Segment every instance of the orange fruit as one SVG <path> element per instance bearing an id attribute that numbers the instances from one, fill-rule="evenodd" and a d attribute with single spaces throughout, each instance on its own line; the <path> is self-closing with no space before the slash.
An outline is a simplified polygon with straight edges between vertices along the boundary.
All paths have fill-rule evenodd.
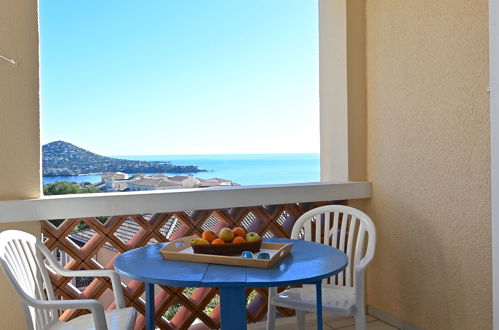
<path id="1" fill-rule="evenodd" d="M 246 233 L 246 232 L 243 228 L 239 227 L 236 227 L 232 229 L 232 233 L 233 232 L 235 236 L 245 237 Z"/>
<path id="2" fill-rule="evenodd" d="M 244 243 L 246 242 L 245 238 L 240 236 L 236 236 L 233 240 L 232 243 Z"/>
<path id="3" fill-rule="evenodd" d="M 212 244 L 222 244 L 226 243 L 222 240 L 223 239 L 218 238 L 214 239 L 211 243 Z"/>
<path id="4" fill-rule="evenodd" d="M 211 242 L 217 238 L 217 237 L 216 233 L 210 230 L 205 230 L 202 234 L 202 238 L 208 241 L 209 242 Z"/>

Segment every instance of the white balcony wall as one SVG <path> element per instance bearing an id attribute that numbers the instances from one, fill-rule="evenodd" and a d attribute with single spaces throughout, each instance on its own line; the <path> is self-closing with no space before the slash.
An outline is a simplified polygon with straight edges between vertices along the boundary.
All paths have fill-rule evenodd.
<path id="1" fill-rule="evenodd" d="M 184 211 L 189 210 L 220 209 L 225 208 L 312 202 L 319 201 L 334 201 L 371 198 L 371 184 L 367 182 L 332 182 L 246 186 L 176 189 L 152 191 L 71 195 L 49 196 L 38 199 L 11 201 L 0 201 L 0 222 L 25 221 L 35 221 L 41 219 L 52 219 L 151 213 Z"/>

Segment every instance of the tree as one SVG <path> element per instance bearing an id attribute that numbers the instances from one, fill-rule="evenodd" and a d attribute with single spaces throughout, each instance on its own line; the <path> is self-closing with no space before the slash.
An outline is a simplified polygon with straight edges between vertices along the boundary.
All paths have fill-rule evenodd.
<path id="1" fill-rule="evenodd" d="M 75 194 L 96 193 L 103 192 L 98 189 L 92 186 L 88 186 L 82 187 L 75 182 L 65 181 L 59 181 L 49 184 L 45 184 L 43 187 L 43 191 L 44 195 L 54 195 Z M 88 227 L 85 223 L 80 223 L 72 230 L 75 231 L 88 228 Z M 56 227 L 60 225 L 65 219 L 53 219 L 55 220 L 50 220 Z M 96 217 L 101 223 L 105 222 L 104 218 L 107 219 L 107 217 Z"/>
<path id="2" fill-rule="evenodd" d="M 63 181 L 60 181 L 49 184 L 45 184 L 43 187 L 43 191 L 44 195 L 56 195 L 73 194 L 96 193 L 103 192 L 98 189 L 92 186 L 82 187 L 75 182 Z"/>

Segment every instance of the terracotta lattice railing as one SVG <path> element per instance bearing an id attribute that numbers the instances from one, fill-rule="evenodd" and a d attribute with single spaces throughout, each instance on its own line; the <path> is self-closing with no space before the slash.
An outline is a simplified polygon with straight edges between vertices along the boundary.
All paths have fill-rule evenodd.
<path id="1" fill-rule="evenodd" d="M 138 215 L 125 215 L 106 217 L 93 217 L 41 222 L 45 245 L 56 254 L 69 270 L 112 268 L 115 258 L 121 253 L 150 244 L 169 241 L 187 235 L 200 235 L 203 230 L 237 226 L 245 227 L 249 231 L 254 231 L 265 237 L 289 237 L 293 225 L 297 218 L 309 209 L 331 203 L 329 202 L 310 203 L 192 211 Z M 160 286 L 156 291 L 156 324 L 161 329 L 197 329 L 218 328 L 220 320 L 217 289 L 207 288 L 194 289 Z M 114 308 L 114 304 L 109 300 L 111 287 L 107 279 L 71 279 L 51 274 L 55 293 L 65 299 L 97 299 L 103 301 L 107 308 Z M 123 279 L 125 297 L 129 306 L 133 306 L 138 312 L 138 316 L 136 329 L 143 329 L 145 309 L 143 297 L 145 288 L 142 282 Z M 248 322 L 255 322 L 263 319 L 266 313 L 267 289 L 248 289 L 248 299 L 247 312 Z M 85 311 L 66 310 L 60 317 L 67 320 L 86 312 Z M 291 310 L 279 309 L 283 315 L 293 315 Z"/>

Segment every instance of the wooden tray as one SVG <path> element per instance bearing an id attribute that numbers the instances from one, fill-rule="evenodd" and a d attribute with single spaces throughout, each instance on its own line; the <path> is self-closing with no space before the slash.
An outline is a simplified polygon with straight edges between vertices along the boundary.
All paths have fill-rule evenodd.
<path id="1" fill-rule="evenodd" d="M 188 236 L 176 240 L 164 246 L 160 251 L 164 259 L 171 260 L 178 260 L 194 262 L 199 262 L 228 265 L 261 268 L 271 268 L 277 263 L 290 253 L 293 244 L 273 243 L 262 242 L 260 252 L 266 252 L 270 254 L 270 260 L 252 258 L 254 259 L 244 258 L 240 256 L 231 256 L 204 254 L 195 254 L 190 243 L 195 236 Z"/>

